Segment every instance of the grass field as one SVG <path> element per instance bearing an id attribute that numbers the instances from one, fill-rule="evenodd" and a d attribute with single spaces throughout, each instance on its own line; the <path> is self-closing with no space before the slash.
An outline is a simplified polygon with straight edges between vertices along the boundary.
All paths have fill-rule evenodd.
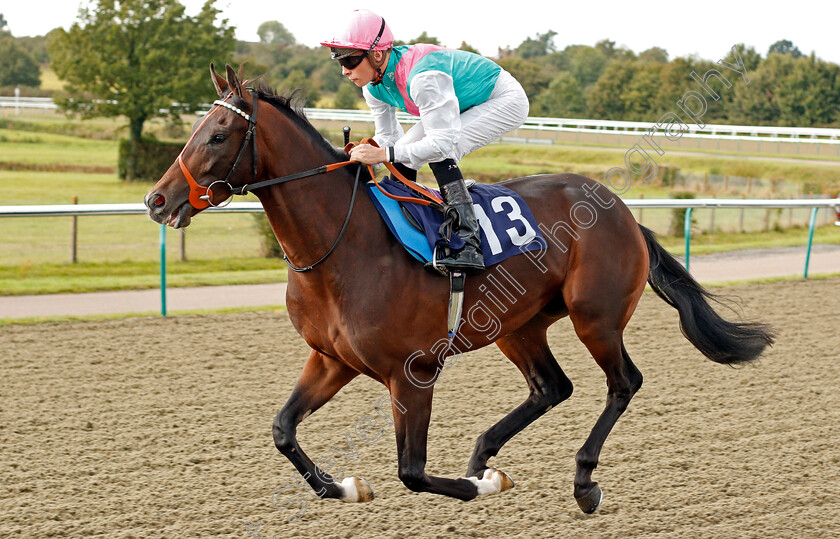
<path id="1" fill-rule="evenodd" d="M 471 154 L 462 167 L 465 171 L 483 179 L 494 177 L 512 177 L 530 174 L 568 172 L 580 173 L 601 179 L 606 171 L 613 167 L 624 167 L 624 153 L 603 148 L 583 148 L 560 145 L 544 146 L 529 146 L 491 145 Z M 734 159 L 712 155 L 683 155 L 667 154 L 657 159 L 658 167 L 667 166 L 685 172 L 701 174 L 705 173 L 804 183 L 814 183 L 840 187 L 840 161 L 835 165 L 818 164 L 804 160 L 793 162 L 770 159 Z M 632 197 L 634 192 L 643 192 L 652 187 L 636 180 L 626 196 Z"/>
<path id="2" fill-rule="evenodd" d="M 4 295 L 16 295 L 156 288 L 160 286 L 159 265 L 157 261 L 139 261 L 134 260 L 121 263 L 79 263 L 74 265 L 49 263 L 33 265 L 25 264 L 18 266 L 0 266 L 0 288 Z M 172 286 L 201 286 L 231 284 L 254 284 L 286 281 L 287 271 L 284 263 L 278 259 L 237 257 L 218 260 L 204 260 L 180 262 L 176 261 L 167 263 L 167 285 Z"/>
<path id="3" fill-rule="evenodd" d="M 77 165 L 94 165 L 107 166 L 115 168 L 117 163 L 117 142 L 112 140 L 94 140 L 58 134 L 25 132 L 0 128 L 0 143 L 2 150 L 0 154 L 0 161 L 7 163 L 44 164 L 63 165 L 68 168 Z"/>
<path id="4" fill-rule="evenodd" d="M 82 217 L 78 219 L 78 264 L 69 265 L 72 218 L 0 218 L 0 295 L 156 287 L 159 227 L 144 216 L 109 217 Z M 115 119 L 71 120 L 55 115 L 0 118 L 0 184 L 4 192 L 3 205 L 69 204 L 75 195 L 81 203 L 139 203 L 151 185 L 120 182 L 116 177 L 117 139 L 124 127 Z M 260 239 L 250 214 L 199 215 L 186 234 L 187 262 L 178 262 L 179 233 L 168 233 L 169 284 L 173 286 L 272 282 L 286 278 L 283 261 L 260 258 Z M 607 169 L 623 164 L 623 154 L 605 148 L 493 145 L 473 153 L 462 165 L 466 175 L 486 181 L 531 174 L 567 171 L 598 177 Z M 732 233 L 739 226 L 740 210 L 716 210 L 714 228 L 728 233 L 694 235 L 692 250 L 697 254 L 742 248 L 802 245 L 807 241 L 807 230 L 799 228 L 761 233 L 768 213 L 764 210 L 747 210 L 744 217 L 746 234 Z M 806 181 L 829 185 L 838 180 L 837 168 L 800 161 L 794 164 L 778 161 L 740 161 L 707 156 L 671 156 L 660 164 L 693 171 Z M 638 219 L 661 234 L 668 230 L 672 210 L 633 210 Z M 624 197 L 662 198 L 674 195 L 673 189 L 637 181 Z M 807 222 L 808 210 L 795 210 L 795 214 L 773 210 L 769 223 L 771 229 Z M 825 243 L 840 243 L 840 232 L 829 225 L 818 230 L 816 240 Z M 698 230 L 707 229 L 711 219 L 707 209 L 694 212 Z M 683 250 L 682 238 L 662 237 L 664 243 L 678 255 Z M 163 137 L 178 130 L 155 121 L 149 127 Z"/>
<path id="5" fill-rule="evenodd" d="M 41 89 L 46 90 L 62 90 L 64 86 L 64 82 L 58 78 L 54 70 L 48 66 L 42 65 L 41 68 Z"/>

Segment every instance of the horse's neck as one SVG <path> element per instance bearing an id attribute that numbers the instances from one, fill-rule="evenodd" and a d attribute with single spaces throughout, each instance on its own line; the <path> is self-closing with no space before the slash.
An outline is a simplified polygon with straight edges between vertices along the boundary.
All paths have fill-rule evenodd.
<path id="1" fill-rule="evenodd" d="M 348 178 L 344 168 L 333 172 L 292 181 L 262 189 L 258 194 L 270 223 L 285 253 L 292 263 L 299 266 L 312 264 L 332 247 L 344 221 L 352 193 L 352 179 Z M 262 179 L 275 178 L 313 169 L 335 161 L 335 157 L 298 126 L 293 125 L 294 134 L 285 130 L 286 136 L 266 140 L 267 151 L 264 155 Z"/>

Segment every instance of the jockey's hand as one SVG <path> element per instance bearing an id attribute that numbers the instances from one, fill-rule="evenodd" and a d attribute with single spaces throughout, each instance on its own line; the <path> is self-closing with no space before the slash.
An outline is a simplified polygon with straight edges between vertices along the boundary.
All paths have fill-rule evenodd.
<path id="1" fill-rule="evenodd" d="M 375 147 L 369 144 L 361 144 L 354 147 L 350 152 L 350 160 L 360 162 L 369 165 L 374 165 L 386 162 L 388 158 L 387 149 Z"/>

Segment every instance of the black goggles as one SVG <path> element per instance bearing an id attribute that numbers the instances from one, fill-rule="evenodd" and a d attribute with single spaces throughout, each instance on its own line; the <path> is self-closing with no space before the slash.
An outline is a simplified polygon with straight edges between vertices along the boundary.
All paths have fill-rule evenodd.
<path id="1" fill-rule="evenodd" d="M 349 70 L 356 69 L 367 56 L 367 54 L 363 52 L 361 54 L 355 55 L 347 55 L 336 58 L 340 66 L 341 66 Z"/>

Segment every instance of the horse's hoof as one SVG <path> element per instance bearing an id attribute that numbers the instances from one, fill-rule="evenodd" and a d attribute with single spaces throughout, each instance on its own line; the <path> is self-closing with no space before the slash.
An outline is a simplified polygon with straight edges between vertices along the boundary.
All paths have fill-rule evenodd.
<path id="1" fill-rule="evenodd" d="M 603 497 L 602 491 L 596 482 L 587 492 L 580 496 L 574 496 L 581 510 L 587 514 L 591 514 L 595 512 L 600 505 Z"/>
<path id="2" fill-rule="evenodd" d="M 494 468 L 487 468 L 484 472 L 483 476 L 480 480 L 474 477 L 467 478 L 478 488 L 478 495 L 491 494 L 497 494 L 512 489 L 515 485 L 512 479 L 505 473 Z"/>
<path id="3" fill-rule="evenodd" d="M 375 498 L 373 490 L 367 481 L 361 478 L 353 477 L 347 477 L 340 483 L 343 490 L 342 500 L 346 502 L 355 503 L 370 502 Z"/>
<path id="4" fill-rule="evenodd" d="M 494 472 L 500 476 L 500 491 L 498 492 L 503 492 L 510 489 L 514 488 L 515 484 L 511 477 L 507 474 L 499 470 L 493 469 Z"/>

